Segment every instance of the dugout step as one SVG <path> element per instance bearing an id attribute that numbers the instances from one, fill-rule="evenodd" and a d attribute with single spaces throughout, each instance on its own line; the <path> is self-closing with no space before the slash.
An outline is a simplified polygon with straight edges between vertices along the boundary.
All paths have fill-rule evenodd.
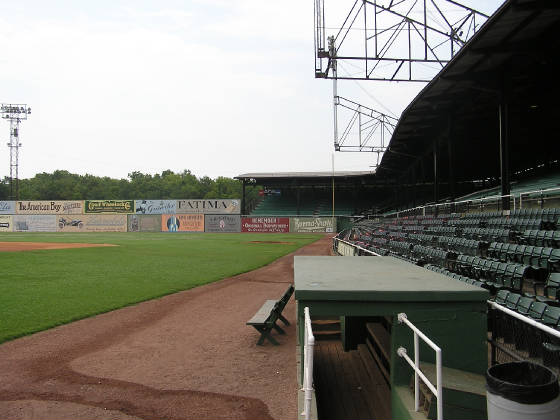
<path id="1" fill-rule="evenodd" d="M 339 340 L 341 336 L 341 329 L 340 322 L 339 318 L 322 318 L 320 319 L 312 319 L 312 329 L 316 340 Z"/>

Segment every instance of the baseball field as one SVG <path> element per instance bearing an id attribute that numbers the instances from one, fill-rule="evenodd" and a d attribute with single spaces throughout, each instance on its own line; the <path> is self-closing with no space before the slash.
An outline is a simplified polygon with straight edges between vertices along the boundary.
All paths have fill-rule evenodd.
<path id="1" fill-rule="evenodd" d="M 0 343 L 12 339 L 72 321 L 205 284 L 253 270 L 318 239 L 322 235 L 302 234 L 223 234 L 117 233 L 90 234 L 40 233 L 0 233 L 0 291 L 0 307 L 2 311 L 0 326 Z M 77 244 L 101 245 L 89 247 Z M 55 244 L 68 248 L 57 249 Z"/>
<path id="2" fill-rule="evenodd" d="M 297 419 L 299 386 L 296 375 L 296 304 L 292 297 L 282 313 L 291 324 L 284 327 L 285 334 L 273 333 L 280 345 L 256 345 L 260 333 L 245 324 L 267 299 L 278 299 L 294 281 L 293 262 L 295 255 L 331 255 L 332 240 L 328 235 L 294 234 L 101 234 L 12 234 L 0 234 L 0 329 L 3 342 L 0 346 L 0 418 L 15 420 L 77 419 L 81 420 L 288 419 Z"/>

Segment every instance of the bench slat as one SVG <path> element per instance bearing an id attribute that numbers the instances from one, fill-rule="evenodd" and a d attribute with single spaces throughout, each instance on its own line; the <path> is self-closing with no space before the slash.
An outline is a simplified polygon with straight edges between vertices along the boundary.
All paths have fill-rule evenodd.
<path id="1" fill-rule="evenodd" d="M 268 300 L 262 305 L 254 316 L 250 320 L 246 322 L 246 325 L 252 326 L 261 333 L 261 335 L 256 345 L 262 345 L 267 338 L 272 344 L 276 345 L 280 344 L 271 336 L 272 329 L 276 330 L 279 334 L 285 334 L 285 331 L 275 323 L 279 320 L 281 321 L 286 325 L 291 325 L 286 318 L 282 316 L 282 312 L 294 291 L 294 286 L 290 285 L 280 300 Z"/>
<path id="2" fill-rule="evenodd" d="M 261 307 L 253 317 L 248 321 L 247 321 L 246 325 L 264 325 L 270 316 L 272 311 L 274 307 L 277 302 L 276 300 L 267 300 Z"/>

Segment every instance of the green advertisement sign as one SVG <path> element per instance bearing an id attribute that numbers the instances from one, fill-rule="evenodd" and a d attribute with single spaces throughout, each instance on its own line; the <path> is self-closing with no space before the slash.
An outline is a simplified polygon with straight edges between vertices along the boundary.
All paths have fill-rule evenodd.
<path id="1" fill-rule="evenodd" d="M 123 214 L 134 213 L 134 200 L 86 200 L 84 209 L 85 213 L 93 213 L 97 214 L 102 213 L 118 213 Z"/>
<path id="2" fill-rule="evenodd" d="M 294 217 L 290 219 L 290 232 L 307 233 L 313 232 L 316 233 L 331 233 L 336 231 L 336 220 L 332 218 L 328 217 L 319 217 L 315 218 L 311 217 Z"/>

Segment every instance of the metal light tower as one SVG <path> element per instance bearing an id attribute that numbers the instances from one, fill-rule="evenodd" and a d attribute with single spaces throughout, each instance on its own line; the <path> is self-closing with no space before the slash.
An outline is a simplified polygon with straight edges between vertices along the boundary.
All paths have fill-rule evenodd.
<path id="1" fill-rule="evenodd" d="M 19 148 L 21 145 L 19 137 L 19 125 L 22 120 L 27 120 L 27 116 L 31 113 L 31 108 L 24 104 L 1 104 L 0 113 L 2 118 L 10 121 L 10 140 L 7 144 L 10 149 L 10 199 L 14 199 L 19 200 L 19 178 L 18 174 L 19 156 Z M 14 178 L 15 180 L 15 195 L 14 192 Z"/>

